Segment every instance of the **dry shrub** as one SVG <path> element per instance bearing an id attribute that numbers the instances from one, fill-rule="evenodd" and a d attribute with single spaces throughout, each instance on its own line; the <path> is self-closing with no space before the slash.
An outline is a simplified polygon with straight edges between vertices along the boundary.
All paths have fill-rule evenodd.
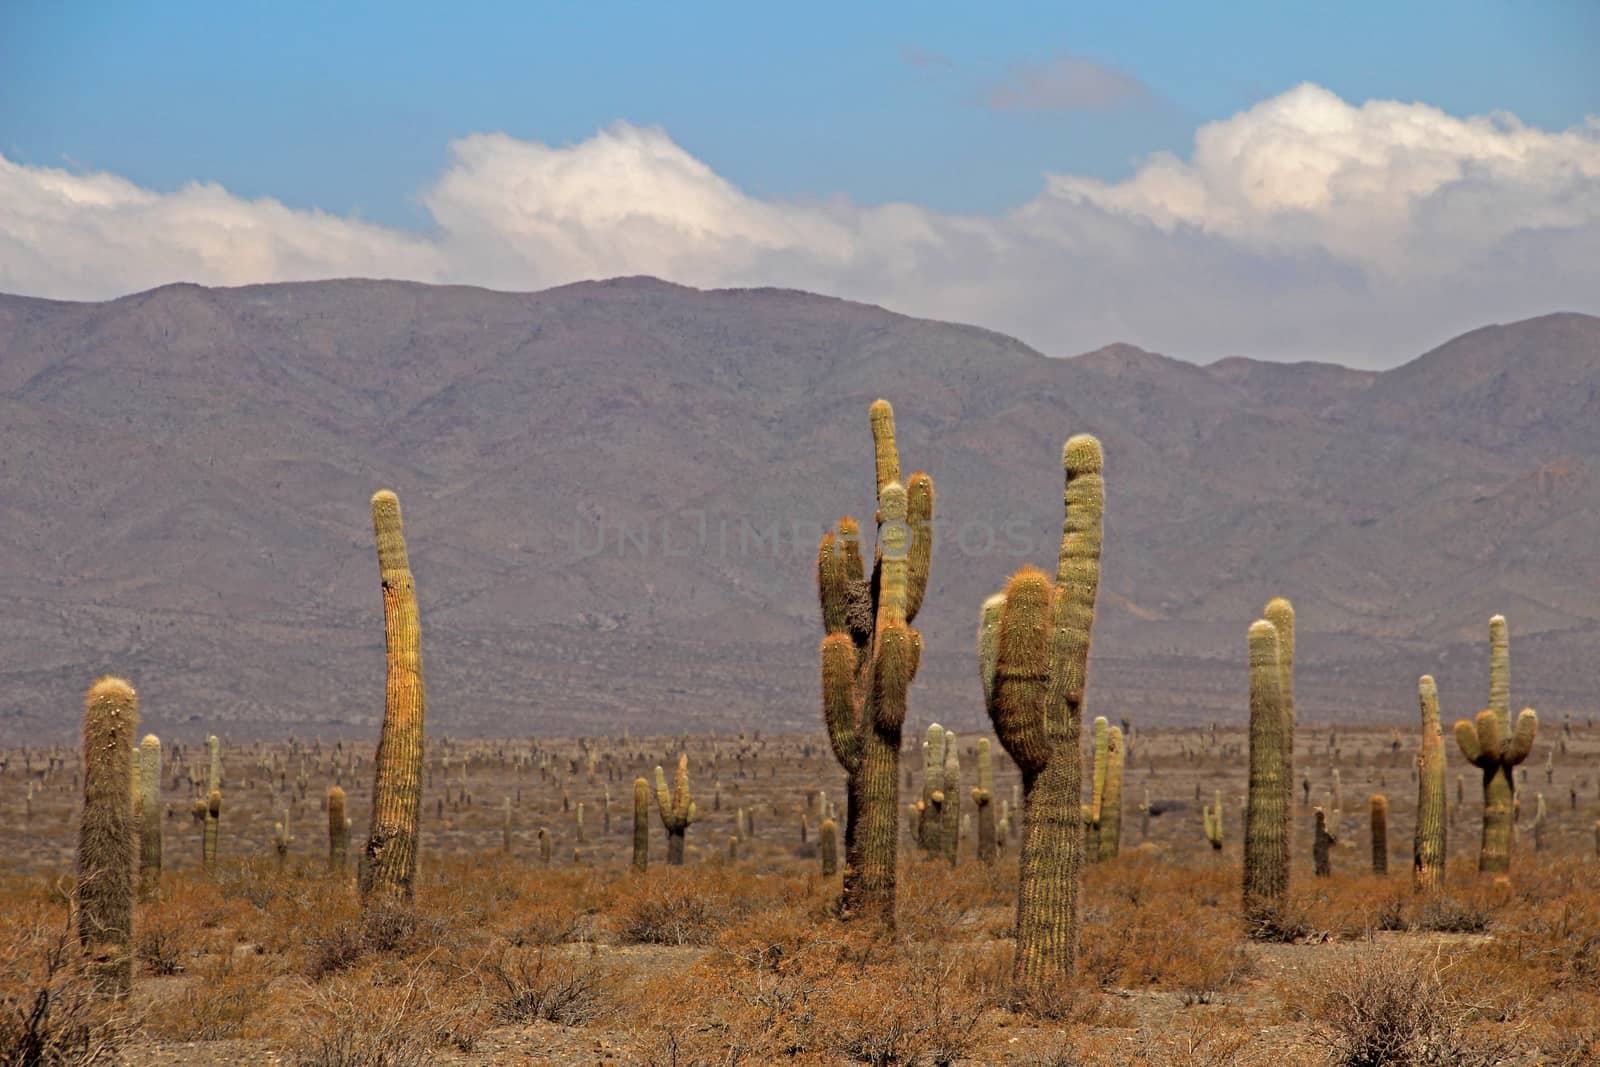
<path id="1" fill-rule="evenodd" d="M 1311 1008 L 1315 1025 L 1310 1040 L 1327 1051 L 1330 1064 L 1341 1067 L 1486 1067 L 1501 1062 L 1511 1051 L 1510 1039 L 1514 1037 L 1504 1026 L 1486 1026 L 1479 1006 L 1464 996 L 1462 986 L 1451 972 L 1452 962 L 1434 953 L 1410 953 L 1390 946 L 1373 946 L 1359 951 L 1322 971 L 1311 986 Z"/>
<path id="2" fill-rule="evenodd" d="M 414 908 L 401 904 L 382 904 L 373 906 L 354 918 L 335 924 L 326 934 L 308 939 L 305 972 L 314 981 L 350 967 L 370 954 L 410 955 L 455 944 L 448 919 L 442 916 L 424 916 Z"/>
<path id="3" fill-rule="evenodd" d="M 160 999 L 149 1008 L 145 1017 L 145 1029 L 154 1036 L 178 1040 L 207 1041 L 258 1036 L 280 1020 L 272 1000 L 273 986 L 281 975 L 276 962 L 246 949 L 200 960 L 192 967 L 181 991 L 176 996 Z"/>
<path id="4" fill-rule="evenodd" d="M 504 952 L 485 968 L 491 983 L 497 986 L 499 994 L 493 1002 L 493 1014 L 500 1022 L 525 1023 L 541 1020 L 564 1026 L 574 1026 L 588 1022 L 610 1011 L 613 992 L 611 977 L 592 961 L 573 961 L 541 949 L 533 952 L 513 950 Z"/>
<path id="5" fill-rule="evenodd" d="M 1165 1027 L 1158 1033 L 1142 1032 L 1137 1051 L 1129 1067 L 1235 1067 L 1248 1062 L 1245 1058 L 1256 1035 L 1251 1028 L 1230 1026 L 1225 1021 L 1212 1017 L 1190 1018 L 1183 1019 L 1182 1024 Z"/>
<path id="6" fill-rule="evenodd" d="M 433 1062 L 435 1048 L 450 1047 L 471 1052 L 481 1031 L 480 1003 L 471 988 L 428 956 L 415 960 L 381 960 L 368 967 L 341 973 L 311 988 L 309 999 L 300 1009 L 302 1020 L 289 1050 L 300 1067 L 412 1067 Z"/>
<path id="7" fill-rule="evenodd" d="M 684 946 L 709 944 L 719 930 L 738 916 L 743 909 L 754 906 L 756 900 L 735 897 L 726 891 L 726 871 L 712 870 L 675 870 L 641 881 L 619 900 L 618 933 L 624 943 Z"/>
<path id="8" fill-rule="evenodd" d="M 120 1051 L 127 1041 L 131 1025 L 112 1005 L 94 995 L 92 977 L 84 968 L 82 954 L 71 927 L 70 912 L 49 907 L 38 895 L 29 894 L 36 901 L 39 917 L 30 922 L 0 924 L 0 1038 L 0 1063 L 10 1067 L 89 1067 L 120 1062 Z"/>

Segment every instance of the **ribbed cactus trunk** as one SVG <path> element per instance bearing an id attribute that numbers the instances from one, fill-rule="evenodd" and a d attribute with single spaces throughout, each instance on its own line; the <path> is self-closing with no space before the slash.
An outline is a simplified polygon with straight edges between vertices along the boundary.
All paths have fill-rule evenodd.
<path id="1" fill-rule="evenodd" d="M 1490 622 L 1491 654 L 1490 707 L 1478 713 L 1475 721 L 1459 720 L 1454 727 L 1456 741 L 1466 759 L 1481 769 L 1483 783 L 1484 807 L 1479 872 L 1497 874 L 1509 872 L 1515 798 L 1514 768 L 1529 756 L 1537 730 L 1537 716 L 1532 708 L 1523 709 L 1512 728 L 1509 697 L 1509 648 L 1507 623 L 1503 616 L 1495 615 Z"/>
<path id="2" fill-rule="evenodd" d="M 346 797 L 343 788 L 336 785 L 329 788 L 327 795 L 328 835 L 329 844 L 328 861 L 329 871 L 336 875 L 343 875 L 347 862 L 350 827 L 350 821 L 346 814 Z"/>
<path id="3" fill-rule="evenodd" d="M 957 737 L 947 730 L 945 736 L 945 756 L 942 775 L 944 800 L 942 808 L 941 847 L 943 854 L 950 864 L 954 865 L 958 862 L 960 837 L 960 770 Z"/>
<path id="4" fill-rule="evenodd" d="M 208 754 L 208 781 L 204 812 L 203 849 L 203 867 L 210 874 L 215 868 L 220 831 L 222 769 L 221 765 L 220 740 L 214 735 L 208 735 L 206 742 Z"/>
<path id="5" fill-rule="evenodd" d="M 1083 848 L 1081 726 L 1088 662 L 1100 570 L 1104 498 L 1101 445 L 1095 438 L 1082 434 L 1067 440 L 1063 452 L 1065 518 L 1055 582 L 1035 568 L 1025 567 L 1011 578 L 999 605 L 992 597 L 983 607 L 979 636 L 980 664 L 987 673 L 983 679 L 989 714 L 999 739 L 1021 771 L 1023 816 L 1014 982 L 1026 997 L 1053 989 L 1075 972 Z M 985 653 L 986 633 L 998 611 L 998 630 L 992 662 Z"/>
<path id="6" fill-rule="evenodd" d="M 935 812 L 935 794 L 943 794 L 945 729 L 939 724 L 934 722 L 927 729 L 922 746 L 923 764 L 922 799 L 924 813 Z M 918 842 L 926 851 L 936 854 L 942 852 L 943 815 L 937 817 L 925 818 L 918 824 Z M 938 806 L 942 812 L 942 800 Z"/>
<path id="7" fill-rule="evenodd" d="M 1434 892 L 1442 886 L 1446 865 L 1446 809 L 1444 751 L 1435 681 L 1430 675 L 1419 678 L 1419 697 L 1421 720 L 1421 741 L 1417 759 L 1418 773 L 1418 809 L 1413 851 L 1413 887 L 1419 892 Z"/>
<path id="8" fill-rule="evenodd" d="M 97 993 L 123 998 L 132 990 L 133 960 L 131 949 L 136 838 L 129 795 L 134 737 L 139 717 L 137 697 L 132 687 L 122 679 L 105 676 L 88 690 L 83 727 L 84 761 L 84 805 L 79 828 L 75 901 L 78 940 L 85 951 Z"/>
<path id="9" fill-rule="evenodd" d="M 640 873 L 646 871 L 648 866 L 649 818 L 650 790 L 649 784 L 645 778 L 637 777 L 634 782 L 633 797 L 632 868 Z"/>
<path id="10" fill-rule="evenodd" d="M 140 742 L 139 783 L 139 892 L 141 897 L 149 898 L 158 890 L 161 878 L 163 841 L 160 814 L 160 798 L 162 759 L 161 742 L 155 734 L 149 734 Z"/>
<path id="11" fill-rule="evenodd" d="M 1113 859 L 1119 854 L 1122 818 L 1122 790 L 1125 755 L 1124 738 L 1119 726 L 1110 726 L 1107 731 L 1106 765 L 1095 829 L 1096 859 L 1102 861 Z"/>
<path id="12" fill-rule="evenodd" d="M 1212 805 L 1204 806 L 1202 814 L 1202 822 L 1204 835 L 1214 851 L 1222 851 L 1224 843 L 1223 809 L 1221 791 L 1217 790 L 1214 794 L 1214 801 Z"/>
<path id="13" fill-rule="evenodd" d="M 1252 624 L 1248 633 L 1250 680 L 1249 783 L 1247 797 L 1243 881 L 1243 910 L 1248 922 L 1268 921 L 1279 910 L 1288 890 L 1288 851 L 1283 810 L 1290 800 L 1281 780 L 1284 717 L 1282 713 L 1280 651 L 1276 626 L 1263 619 Z"/>
<path id="14" fill-rule="evenodd" d="M 831 878 L 836 874 L 838 858 L 837 827 L 833 819 L 825 819 L 819 828 L 818 839 L 822 874 L 824 878 Z"/>
<path id="15" fill-rule="evenodd" d="M 403 535 L 399 501 L 393 492 L 381 489 L 371 500 L 383 595 L 387 658 L 385 710 L 376 754 L 372 821 L 362 866 L 361 895 L 364 902 L 412 899 L 418 856 L 418 822 L 421 804 L 425 707 L 420 645 L 420 625 L 415 590 Z"/>
<path id="16" fill-rule="evenodd" d="M 685 752 L 680 757 L 673 788 L 669 791 L 664 771 L 659 765 L 655 769 L 656 797 L 661 821 L 668 834 L 667 851 L 668 866 L 680 866 L 684 863 L 686 829 L 697 820 L 697 808 L 690 793 L 687 756 Z"/>
<path id="17" fill-rule="evenodd" d="M 1374 794 L 1369 799 L 1369 817 L 1370 823 L 1372 870 L 1375 875 L 1388 875 L 1388 832 L 1387 827 L 1388 805 L 1387 798 L 1381 794 Z"/>
<path id="18" fill-rule="evenodd" d="M 996 862 L 998 849 L 990 744 L 988 738 L 980 738 L 978 742 L 978 786 L 972 790 L 972 798 L 977 811 L 977 857 L 981 863 L 991 866 Z"/>
<path id="19" fill-rule="evenodd" d="M 932 543 L 933 482 L 919 471 L 902 484 L 892 408 L 880 399 L 870 407 L 878 504 L 876 561 L 869 577 L 861 553 L 859 524 L 847 516 L 823 538 L 818 550 L 818 586 L 826 635 L 821 646 L 823 709 L 831 746 L 848 779 L 849 793 L 841 916 L 864 917 L 893 928 L 899 809 L 898 759 L 908 691 L 920 661 L 921 637 L 911 626 L 926 590 Z"/>
<path id="20" fill-rule="evenodd" d="M 1277 597 L 1267 602 L 1262 616 L 1277 630 L 1280 677 L 1279 691 L 1283 722 L 1281 743 L 1282 755 L 1281 778 L 1285 795 L 1282 809 L 1284 828 L 1285 857 L 1293 852 L 1294 740 L 1296 721 L 1294 686 L 1294 670 L 1296 643 L 1296 620 L 1294 608 L 1288 598 Z M 1285 858 L 1285 877 L 1287 886 L 1288 862 Z"/>

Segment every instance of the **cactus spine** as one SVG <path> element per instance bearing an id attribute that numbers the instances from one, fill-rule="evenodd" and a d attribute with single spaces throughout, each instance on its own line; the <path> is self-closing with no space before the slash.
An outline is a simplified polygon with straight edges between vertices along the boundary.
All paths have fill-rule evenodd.
<path id="1" fill-rule="evenodd" d="M 1075 972 L 1083 844 L 1081 808 L 1082 760 L 1079 745 L 1088 660 L 1099 580 L 1104 498 L 1102 449 L 1095 438 L 1082 434 L 1069 439 L 1063 448 L 1064 520 L 1055 582 L 1036 568 L 1025 567 L 1010 578 L 1001 607 L 993 676 L 983 678 L 990 716 L 998 738 L 1021 771 L 1023 816 L 1014 982 L 1026 996 L 1053 988 Z M 982 626 L 988 626 L 993 600 L 985 602 Z"/>
<path id="2" fill-rule="evenodd" d="M 132 687 L 122 679 L 104 676 L 88 690 L 83 726 L 84 761 L 84 805 L 79 828 L 75 898 L 78 939 L 88 957 L 97 992 L 122 998 L 131 991 L 133 964 L 131 949 L 135 859 L 135 836 L 128 788 L 132 777 L 133 740 L 139 717 L 137 697 Z"/>
<path id="3" fill-rule="evenodd" d="M 1386 796 L 1382 794 L 1373 794 L 1369 799 L 1369 812 L 1371 836 L 1372 869 L 1374 874 L 1385 876 L 1388 872 L 1388 835 L 1387 826 L 1388 804 Z"/>
<path id="4" fill-rule="evenodd" d="M 343 788 L 336 785 L 329 788 L 327 798 L 329 849 L 328 860 L 329 871 L 336 875 L 343 874 L 346 865 L 351 824 L 346 815 L 346 798 Z"/>
<path id="5" fill-rule="evenodd" d="M 1419 679 L 1419 699 L 1421 719 L 1421 742 L 1417 758 L 1418 774 L 1418 811 L 1413 852 L 1413 887 L 1419 891 L 1435 891 L 1441 886 L 1445 873 L 1446 851 L 1446 821 L 1444 747 L 1440 724 L 1437 691 L 1434 679 L 1426 674 Z"/>
<path id="6" fill-rule="evenodd" d="M 671 866 L 683 866 L 686 828 L 696 820 L 697 808 L 690 794 L 687 757 L 685 752 L 680 757 L 673 789 L 669 792 L 664 771 L 659 765 L 655 769 L 656 797 L 661 821 L 668 834 L 667 864 Z"/>
<path id="7" fill-rule="evenodd" d="M 1508 629 L 1504 616 L 1496 615 L 1490 621 L 1491 662 L 1489 707 L 1478 713 L 1475 721 L 1459 720 L 1454 727 L 1456 741 L 1466 759 L 1482 770 L 1484 806 L 1479 872 L 1499 874 L 1509 871 L 1515 789 L 1514 770 L 1530 753 L 1537 729 L 1537 716 L 1532 708 L 1522 709 L 1513 729 L 1510 718 Z"/>
<path id="8" fill-rule="evenodd" d="M 960 818 L 960 771 L 957 739 L 953 733 L 946 731 L 944 740 L 943 795 L 941 838 L 942 851 L 952 866 L 957 863 L 961 833 Z"/>
<path id="9" fill-rule="evenodd" d="M 980 862 L 992 866 L 997 857 L 996 821 L 992 779 L 991 752 L 989 740 L 981 737 L 978 742 L 978 786 L 971 791 L 972 798 L 977 811 L 977 856 Z"/>
<path id="10" fill-rule="evenodd" d="M 1250 683 L 1249 781 L 1244 849 L 1243 902 L 1245 917 L 1252 922 L 1267 921 L 1280 906 L 1289 888 L 1288 853 L 1283 812 L 1291 797 L 1280 778 L 1284 767 L 1282 750 L 1284 719 L 1282 711 L 1280 653 L 1277 628 L 1262 618 L 1251 625 L 1248 632 Z"/>
<path id="11" fill-rule="evenodd" d="M 139 829 L 140 843 L 139 866 L 139 895 L 148 898 L 159 888 L 162 863 L 162 836 L 160 818 L 160 785 L 162 762 L 161 742 L 155 734 L 149 734 L 141 741 L 138 773 L 139 791 Z"/>
<path id="12" fill-rule="evenodd" d="M 858 524 L 847 516 L 819 543 L 818 584 L 826 635 L 821 646 L 823 708 L 832 750 L 847 775 L 849 787 L 845 833 L 845 874 L 840 911 L 845 918 L 864 916 L 892 929 L 894 917 L 896 858 L 899 810 L 898 762 L 907 693 L 920 661 L 921 637 L 912 627 L 926 590 L 931 553 L 934 494 L 932 478 L 919 471 L 902 483 L 892 407 L 881 398 L 870 406 L 878 506 L 876 559 L 870 577 L 864 568 Z"/>
<path id="13" fill-rule="evenodd" d="M 633 845 L 632 866 L 634 870 L 641 872 L 647 871 L 648 859 L 650 788 L 646 778 L 636 777 L 633 789 Z"/>
<path id="14" fill-rule="evenodd" d="M 1214 804 L 1203 808 L 1203 830 L 1206 838 L 1214 850 L 1219 851 L 1223 848 L 1224 836 L 1222 798 L 1221 791 L 1216 790 L 1214 796 Z"/>
<path id="15" fill-rule="evenodd" d="M 403 536 L 400 505 L 393 491 L 381 490 L 373 496 L 371 504 L 383 594 L 387 665 L 385 711 L 376 753 L 371 830 L 366 846 L 360 890 L 363 901 L 385 898 L 412 899 L 418 856 L 418 822 L 421 794 L 425 705 L 420 646 L 420 625 L 414 584 Z"/>
<path id="16" fill-rule="evenodd" d="M 824 878 L 831 878 L 837 872 L 837 827 L 835 821 L 830 818 L 824 820 L 819 828 L 818 835 L 822 874 Z"/>

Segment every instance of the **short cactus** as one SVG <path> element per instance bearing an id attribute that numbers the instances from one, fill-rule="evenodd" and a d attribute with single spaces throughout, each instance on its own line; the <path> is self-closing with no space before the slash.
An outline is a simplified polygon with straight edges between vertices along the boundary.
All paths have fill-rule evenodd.
<path id="1" fill-rule="evenodd" d="M 346 868 L 351 821 L 346 814 L 346 797 L 343 788 L 336 785 L 329 788 L 327 795 L 328 833 L 329 842 L 328 865 L 329 871 L 336 875 L 342 874 Z"/>
<path id="2" fill-rule="evenodd" d="M 921 637 L 912 627 L 926 591 L 932 546 L 933 481 L 920 471 L 902 483 L 892 407 L 880 398 L 869 409 L 875 450 L 878 544 L 871 574 L 864 569 L 858 524 L 847 516 L 821 540 L 818 553 L 818 584 L 826 636 L 821 645 L 823 708 L 831 746 L 849 781 L 841 916 L 863 916 L 893 929 L 897 856 L 899 755 L 908 691 L 920 662 Z"/>
<path id="3" fill-rule="evenodd" d="M 1331 846 L 1337 842 L 1337 837 L 1328 824 L 1327 816 L 1321 807 L 1316 807 L 1314 813 L 1313 852 L 1314 874 L 1318 877 L 1329 877 L 1331 873 Z"/>
<path id="4" fill-rule="evenodd" d="M 392 491 L 381 490 L 370 500 L 383 593 L 387 664 L 385 710 L 376 754 L 372 817 L 360 888 L 363 901 L 412 898 L 417 862 L 422 775 L 425 704 L 420 648 L 420 625 L 413 577 L 409 567 L 398 499 Z"/>
<path id="5" fill-rule="evenodd" d="M 832 818 L 824 820 L 819 828 L 818 837 L 822 874 L 824 878 L 832 878 L 837 870 L 838 851 L 837 838 L 837 826 Z"/>
<path id="6" fill-rule="evenodd" d="M 161 742 L 155 734 L 148 734 L 141 743 L 138 774 L 139 788 L 139 809 L 138 813 L 140 842 L 139 863 L 139 895 L 146 898 L 154 894 L 159 886 L 162 866 L 162 834 L 160 816 L 160 787 L 162 756 Z"/>
<path id="7" fill-rule="evenodd" d="M 696 806 L 690 794 L 687 753 L 681 754 L 672 791 L 668 790 L 665 774 L 660 765 L 655 768 L 656 797 L 661 821 L 668 834 L 667 862 L 669 866 L 682 866 L 684 861 L 685 831 L 697 818 Z"/>
<path id="8" fill-rule="evenodd" d="M 1202 809 L 1204 835 L 1214 851 L 1221 851 L 1224 845 L 1223 807 L 1221 790 L 1216 790 L 1214 796 L 1214 803 Z"/>
<path id="9" fill-rule="evenodd" d="M 1277 628 L 1265 619 L 1255 621 L 1248 630 L 1250 681 L 1249 782 L 1244 847 L 1243 905 L 1246 918 L 1254 922 L 1267 919 L 1282 906 L 1289 884 L 1289 857 L 1283 813 L 1291 795 L 1281 780 L 1284 765 L 1282 750 L 1284 721 L 1281 702 L 1281 674 Z"/>
<path id="10" fill-rule="evenodd" d="M 222 795 L 219 789 L 212 789 L 205 800 L 205 819 L 203 843 L 203 866 L 208 873 L 214 872 L 217 858 L 220 829 L 220 815 L 222 808 Z"/>
<path id="11" fill-rule="evenodd" d="M 284 872 L 288 855 L 293 839 L 290 827 L 290 816 L 289 809 L 285 807 L 281 820 L 274 824 L 274 847 L 277 859 L 277 868 L 279 875 Z"/>
<path id="12" fill-rule="evenodd" d="M 131 991 L 134 959 L 131 952 L 136 838 L 128 790 L 132 775 L 133 740 L 139 717 L 137 694 L 125 680 L 104 676 L 88 690 L 83 726 L 84 804 L 79 828 L 75 906 L 78 938 L 87 956 L 97 992 L 121 998 Z"/>
<path id="13" fill-rule="evenodd" d="M 945 754 L 943 770 L 943 795 L 945 799 L 942 809 L 941 846 L 945 858 L 953 865 L 958 862 L 961 832 L 960 817 L 960 771 L 958 746 L 955 734 L 946 731 L 944 749 Z"/>
<path id="14" fill-rule="evenodd" d="M 932 723 L 927 729 L 922 746 L 923 763 L 922 798 L 925 811 L 932 810 L 932 798 L 934 793 L 944 789 L 945 736 L 946 732 L 940 724 Z M 930 853 L 939 853 L 942 849 L 943 821 L 936 820 L 919 823 L 918 843 Z"/>
<path id="15" fill-rule="evenodd" d="M 633 843 L 632 866 L 634 870 L 641 872 L 647 871 L 648 857 L 650 794 L 649 784 L 645 778 L 637 777 L 634 782 L 633 795 Z"/>
<path id="16" fill-rule="evenodd" d="M 986 737 L 978 740 L 978 786 L 970 792 L 977 811 L 977 857 L 981 863 L 992 866 L 996 860 L 997 853 L 995 805 L 993 791 L 990 742 Z"/>
<path id="17" fill-rule="evenodd" d="M 1011 577 L 1001 603 L 992 674 L 982 678 L 990 716 L 998 738 L 1021 771 L 1023 824 L 1020 862 L 1014 982 L 1025 997 L 1055 989 L 1076 971 L 1083 840 L 1080 804 L 1082 761 L 1079 745 L 1088 661 L 1099 581 L 1104 499 L 1103 454 L 1098 440 L 1082 434 L 1068 440 L 1063 448 L 1064 520 L 1055 582 L 1038 569 L 1026 567 Z M 989 670 L 984 654 L 985 631 L 992 626 L 995 603 L 992 598 L 983 604 L 979 637 L 981 670 Z"/>
<path id="18" fill-rule="evenodd" d="M 1089 818 L 1090 858 L 1096 862 L 1113 858 L 1119 854 L 1121 826 L 1121 799 L 1124 758 L 1124 742 L 1120 727 L 1110 726 L 1107 719 L 1103 716 L 1095 718 L 1093 726 L 1094 748 L 1091 801 Z"/>
<path id="19" fill-rule="evenodd" d="M 1515 767 L 1529 756 L 1537 730 L 1537 715 L 1531 707 L 1522 710 L 1513 727 L 1510 719 L 1508 630 L 1505 618 L 1497 614 L 1490 621 L 1491 659 L 1489 708 L 1478 713 L 1475 721 L 1459 720 L 1454 727 L 1456 741 L 1466 759 L 1482 771 L 1484 802 L 1479 872 L 1501 874 L 1509 871 L 1513 808 L 1515 801 Z"/>
<path id="20" fill-rule="evenodd" d="M 1417 758 L 1418 776 L 1418 810 L 1413 850 L 1413 883 L 1416 890 L 1426 892 L 1436 891 L 1442 885 L 1446 864 L 1446 813 L 1444 751 L 1439 715 L 1437 690 L 1433 677 L 1424 674 L 1419 680 L 1419 699 L 1421 719 L 1421 740 Z"/>
<path id="21" fill-rule="evenodd" d="M 1369 799 L 1369 811 L 1371 842 L 1372 872 L 1377 875 L 1388 875 L 1388 832 L 1387 827 L 1388 805 L 1387 798 L 1382 794 L 1373 794 Z"/>

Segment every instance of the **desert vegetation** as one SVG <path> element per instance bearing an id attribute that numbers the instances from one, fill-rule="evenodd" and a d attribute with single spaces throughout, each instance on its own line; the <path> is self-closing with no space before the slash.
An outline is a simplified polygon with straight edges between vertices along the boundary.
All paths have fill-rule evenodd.
<path id="1" fill-rule="evenodd" d="M 1600 1059 L 1600 731 L 1568 714 L 1543 737 L 1532 709 L 1510 720 L 1508 621 L 1489 620 L 1487 671 L 1447 682 L 1466 715 L 1453 728 L 1463 761 L 1450 797 L 1436 680 L 1419 679 L 1420 733 L 1296 721 L 1294 607 L 1280 596 L 1240 627 L 1240 715 L 1202 730 L 1156 730 L 1097 714 L 1089 670 L 1109 483 L 1100 442 L 1075 435 L 1062 447 L 1063 521 L 1055 573 L 1024 567 L 979 608 L 973 707 L 985 710 L 994 738 L 912 722 L 922 637 L 910 625 L 929 590 L 934 488 L 926 473 L 901 480 L 892 409 L 872 405 L 878 536 L 869 568 L 855 519 L 843 518 L 819 546 L 821 718 L 815 735 L 766 736 L 731 722 L 727 734 L 471 739 L 426 736 L 422 653 L 427 634 L 393 492 L 371 498 L 387 653 L 383 724 L 376 739 L 232 744 L 216 736 L 138 740 L 138 694 L 126 680 L 102 677 L 87 690 L 81 747 L 9 749 L 0 755 L 0 1063 L 283 1063 L 309 1067 L 440 1063 L 1285 1064 L 1586 1064 Z M 1366 818 L 1344 812 L 1345 793 L 1366 799 Z M 352 858 L 349 837 L 365 815 L 365 846 Z M 1391 853 L 1410 839 L 1410 873 Z M 1469 693 L 1488 675 L 1486 710 Z"/>

